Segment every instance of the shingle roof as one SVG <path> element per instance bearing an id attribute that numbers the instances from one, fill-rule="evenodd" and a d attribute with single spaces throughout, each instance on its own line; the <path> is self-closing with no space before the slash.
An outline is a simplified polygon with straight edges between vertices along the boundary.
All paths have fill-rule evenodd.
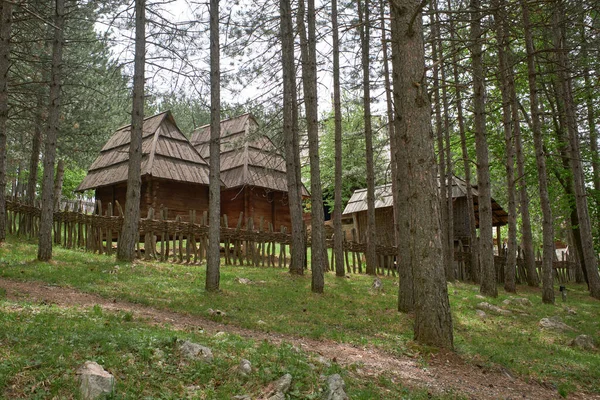
<path id="1" fill-rule="evenodd" d="M 285 160 L 271 140 L 267 136 L 257 133 L 258 124 L 251 114 L 243 114 L 243 115 L 221 121 L 221 137 L 220 170 L 221 178 L 227 188 L 232 188 L 242 186 L 255 186 L 277 191 L 288 192 Z M 209 153 L 210 125 L 204 125 L 193 132 L 191 141 L 202 157 L 210 161 Z M 309 196 L 308 191 L 303 186 L 303 196 Z"/>
<path id="2" fill-rule="evenodd" d="M 353 213 L 367 210 L 367 189 L 358 189 L 353 193 L 344 210 L 342 215 L 348 215 Z M 390 184 L 375 187 L 375 208 L 393 207 L 393 201 L 391 182 Z M 502 226 L 508 224 L 508 214 L 492 197 L 493 226 Z M 466 182 L 460 178 L 453 176 L 452 195 L 453 198 L 466 197 L 467 192 L 466 187 Z M 479 194 L 476 188 L 472 186 L 471 190 L 474 200 L 474 205 L 477 224 L 478 226 L 478 206 L 477 201 Z"/>
<path id="3" fill-rule="evenodd" d="M 171 113 L 167 111 L 144 119 L 142 138 L 142 155 L 141 176 L 148 175 L 159 178 L 195 184 L 207 185 L 209 181 L 209 166 L 178 128 Z M 127 181 L 131 124 L 118 129 L 103 147 L 99 155 L 89 168 L 87 175 L 75 191 L 83 191 Z"/>

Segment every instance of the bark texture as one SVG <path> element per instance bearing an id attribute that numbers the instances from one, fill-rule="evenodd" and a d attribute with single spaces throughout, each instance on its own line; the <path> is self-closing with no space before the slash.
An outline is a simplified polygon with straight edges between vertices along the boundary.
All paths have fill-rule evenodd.
<path id="1" fill-rule="evenodd" d="M 139 240 L 138 226 L 139 228 L 141 187 L 142 134 L 144 115 L 145 53 L 146 44 L 145 31 L 145 0 L 135 0 L 135 45 L 133 91 L 131 135 L 129 152 L 127 190 L 123 225 L 119 240 L 116 258 L 119 260 L 132 262 L 135 256 L 135 247 Z"/>
<path id="2" fill-rule="evenodd" d="M 575 195 L 575 199 L 582 245 L 584 264 L 586 269 L 590 294 L 594 298 L 600 299 L 600 277 L 598 273 L 598 260 L 594 250 L 584 174 L 579 143 L 579 136 L 574 103 L 571 80 L 568 71 L 569 66 L 562 22 L 564 14 L 562 1 L 558 0 L 554 2 L 553 19 L 553 36 L 557 65 L 557 102 L 562 103 L 564 111 L 569 143 L 569 157 Z"/>
<path id="3" fill-rule="evenodd" d="M 343 250 L 342 213 L 342 124 L 340 82 L 339 39 L 337 0 L 332 0 L 331 5 L 333 60 L 333 92 L 334 114 L 334 145 L 335 149 L 334 196 L 334 255 L 336 276 L 341 277 L 345 276 Z"/>
<path id="4" fill-rule="evenodd" d="M 0 31 L 0 243 L 4 241 L 6 237 L 6 171 L 7 167 L 6 158 L 6 152 L 7 136 L 6 125 L 8 118 L 8 75 L 10 64 L 10 39 L 12 24 L 12 4 L 8 2 L 0 2 L 0 16 L 1 20 Z"/>
<path id="5" fill-rule="evenodd" d="M 304 0 L 300 0 L 298 16 L 301 46 L 303 86 L 304 92 L 304 100 L 306 112 L 311 184 L 311 263 L 312 275 L 311 290 L 316 293 L 324 293 L 324 272 L 326 268 L 326 252 L 324 232 L 324 215 L 322 189 L 320 175 L 319 150 L 318 123 L 317 82 L 316 55 L 316 13 L 314 0 L 307 0 L 307 6 L 306 13 L 304 11 Z M 304 24 L 304 14 L 306 14 L 307 24 Z"/>
<path id="6" fill-rule="evenodd" d="M 516 293 L 516 231 L 517 227 L 516 220 L 516 202 L 515 179 L 514 163 L 515 157 L 514 134 L 514 123 L 519 121 L 514 121 L 512 116 L 511 99 L 511 89 L 514 85 L 514 81 L 512 77 L 513 71 L 508 59 L 510 51 L 508 47 L 507 36 L 506 16 L 503 10 L 505 5 L 503 0 L 495 0 L 492 5 L 495 10 L 495 24 L 498 48 L 499 71 L 498 76 L 500 84 L 502 100 L 502 107 L 503 125 L 505 140 L 506 168 L 507 198 L 508 196 L 508 233 L 507 250 L 505 255 L 506 261 L 504 271 L 504 289 L 508 292 Z"/>
<path id="7" fill-rule="evenodd" d="M 210 157 L 209 184 L 209 246 L 207 256 L 207 269 L 205 287 L 207 291 L 219 291 L 220 273 L 220 178 L 220 64 L 219 17 L 219 0 L 210 0 L 210 75 L 211 97 L 210 136 L 210 143 L 209 147 Z"/>
<path id="8" fill-rule="evenodd" d="M 471 51 L 473 74 L 473 93 L 474 127 L 477 162 L 477 170 L 479 226 L 479 254 L 481 277 L 480 292 L 486 296 L 497 297 L 496 275 L 494 263 L 491 194 L 488 147 L 486 131 L 485 112 L 485 80 L 482 59 L 483 54 L 481 20 L 482 15 L 480 0 L 471 0 L 470 6 L 471 12 Z"/>
<path id="9" fill-rule="evenodd" d="M 415 340 L 426 344 L 448 348 L 453 348 L 452 320 L 450 312 L 443 260 L 439 214 L 439 202 L 435 158 L 433 146 L 434 141 L 431 123 L 431 110 L 426 88 L 424 57 L 424 48 L 420 2 L 412 0 L 396 1 L 390 2 L 392 18 L 392 38 L 400 63 L 394 63 L 394 94 L 398 134 L 401 146 L 406 146 L 406 191 L 399 191 L 399 202 L 406 202 L 408 215 L 407 221 L 410 234 L 409 245 L 406 251 L 410 253 L 414 283 L 415 327 Z"/>
<path id="10" fill-rule="evenodd" d="M 367 212 L 366 265 L 366 273 L 372 275 L 376 274 L 377 260 L 377 254 L 376 250 L 377 242 L 377 238 L 375 214 L 375 185 L 373 153 L 372 136 L 370 83 L 370 61 L 369 57 L 370 49 L 370 29 L 369 6 L 369 0 L 357 0 L 358 9 L 361 45 L 361 57 L 363 85 L 363 111 L 365 142 L 367 194 Z"/>
<path id="11" fill-rule="evenodd" d="M 64 0 L 56 0 L 54 22 L 55 27 L 52 48 L 51 76 L 49 97 L 48 120 L 44 156 L 44 167 L 42 185 L 42 199 L 37 258 L 41 261 L 49 261 L 52 257 L 52 240 L 54 205 L 54 167 L 58 130 L 60 119 L 60 99 L 62 72 L 62 57 L 63 49 L 65 9 Z"/>
<path id="12" fill-rule="evenodd" d="M 306 262 L 306 241 L 302 211 L 300 170 L 299 151 L 298 116 L 298 110 L 294 53 L 294 36 L 292 14 L 290 0 L 280 0 L 280 22 L 282 50 L 283 96 L 283 132 L 286 156 L 286 169 L 291 221 L 292 237 L 290 273 L 299 275 L 303 275 Z"/>
<path id="13" fill-rule="evenodd" d="M 545 154 L 543 148 L 543 143 L 542 130 L 539 106 L 539 102 L 537 94 L 537 78 L 535 62 L 535 51 L 533 45 L 533 37 L 531 31 L 529 17 L 529 6 L 522 0 L 522 10 L 527 56 L 529 87 L 529 92 L 531 112 L 532 128 L 536 158 L 536 163 L 538 175 L 538 184 L 542 211 L 543 225 L 543 249 L 542 272 L 542 301 L 545 303 L 554 303 L 554 297 L 552 267 L 552 263 L 554 255 L 554 232 L 551 207 L 548 192 L 548 180 Z"/>

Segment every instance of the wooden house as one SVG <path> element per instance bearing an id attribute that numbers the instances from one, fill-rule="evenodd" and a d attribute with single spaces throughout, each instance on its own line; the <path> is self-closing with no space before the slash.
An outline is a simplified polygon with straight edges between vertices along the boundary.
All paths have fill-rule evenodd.
<path id="1" fill-rule="evenodd" d="M 167 218 L 174 219 L 178 214 L 187 219 L 190 210 L 196 210 L 198 215 L 208 209 L 208 196 L 209 166 L 178 128 L 171 113 L 167 111 L 144 119 L 143 127 L 141 176 L 142 180 L 141 193 L 141 216 L 145 217 L 150 206 L 158 212 L 161 206 L 168 208 Z M 118 213 L 114 202 L 118 201 L 124 209 L 126 196 L 131 124 L 117 130 L 101 150 L 100 154 L 90 167 L 87 175 L 75 191 L 95 190 L 95 196 L 105 208 L 109 202 L 113 205 L 113 214 Z"/>
<path id="2" fill-rule="evenodd" d="M 225 186 L 221 191 L 221 215 L 228 215 L 228 226 L 236 227 L 241 212 L 244 212 L 244 224 L 251 218 L 255 228 L 258 228 L 262 217 L 264 230 L 272 224 L 274 230 L 278 230 L 283 226 L 291 228 L 285 160 L 268 137 L 259 132 L 257 122 L 250 113 L 221 121 L 220 128 L 221 149 L 220 154 L 220 176 Z M 193 132 L 191 141 L 202 157 L 210 161 L 209 152 L 210 124 L 199 128 Z M 303 196 L 309 195 L 303 186 Z"/>
<path id="3" fill-rule="evenodd" d="M 375 187 L 375 206 L 376 224 L 379 243 L 385 245 L 394 245 L 393 212 L 393 202 L 391 184 Z M 460 240 L 467 245 L 470 237 L 469 230 L 469 222 L 466 193 L 466 181 L 454 176 L 452 187 L 453 211 L 453 228 L 455 241 Z M 367 189 L 360 189 L 355 191 L 349 200 L 343 212 L 343 218 L 352 220 L 352 224 L 361 242 L 365 240 L 367 225 Z M 508 224 L 508 213 L 492 198 L 492 212 L 493 226 L 498 227 Z M 476 225 L 479 228 L 478 197 L 478 190 L 472 186 L 472 193 L 474 201 L 474 209 Z M 497 232 L 499 237 L 499 228 Z"/>

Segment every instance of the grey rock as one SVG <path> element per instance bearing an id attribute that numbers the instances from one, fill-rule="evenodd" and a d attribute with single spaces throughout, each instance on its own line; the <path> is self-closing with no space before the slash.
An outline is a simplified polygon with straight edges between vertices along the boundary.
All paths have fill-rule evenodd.
<path id="1" fill-rule="evenodd" d="M 486 302 L 482 302 L 478 304 L 477 304 L 476 308 L 480 310 L 486 311 L 499 315 L 512 315 L 511 311 L 503 309 L 499 307 Z"/>
<path id="2" fill-rule="evenodd" d="M 383 284 L 380 278 L 378 277 L 376 277 L 373 282 L 372 285 L 372 289 L 376 290 L 377 291 L 381 291 L 383 288 Z"/>
<path id="3" fill-rule="evenodd" d="M 186 358 L 194 360 L 201 360 L 207 363 L 212 363 L 213 359 L 213 355 L 211 349 L 202 345 L 188 341 L 185 341 L 181 344 L 180 349 L 182 353 Z"/>
<path id="4" fill-rule="evenodd" d="M 567 331 L 574 331 L 574 328 L 571 327 L 562 322 L 562 320 L 557 316 L 547 318 L 542 318 L 539 322 L 540 328 L 554 330 L 562 332 Z"/>
<path id="5" fill-rule="evenodd" d="M 514 305 L 524 307 L 529 307 L 533 306 L 532 302 L 529 299 L 525 298 L 510 298 L 503 301 L 503 304 L 508 305 Z"/>
<path id="6" fill-rule="evenodd" d="M 474 296 L 476 297 L 474 298 L 481 299 L 486 299 L 486 297 L 482 295 L 478 294 Z"/>
<path id="7" fill-rule="evenodd" d="M 252 371 L 251 361 L 250 363 L 250 361 L 246 359 L 242 359 L 238 367 L 238 371 L 239 371 L 241 375 L 245 376 L 249 375 Z"/>
<path id="8" fill-rule="evenodd" d="M 595 350 L 595 346 L 593 338 L 587 335 L 580 335 L 573 339 L 570 343 L 570 345 L 584 350 Z"/>
<path id="9" fill-rule="evenodd" d="M 90 361 L 86 361 L 77 371 L 79 378 L 81 398 L 85 400 L 94 400 L 104 396 L 110 394 L 114 391 L 115 381 L 114 376 L 108 372 L 101 366 L 95 362 Z"/>
<path id="10" fill-rule="evenodd" d="M 278 380 L 275 383 L 275 390 L 278 392 L 284 393 L 284 394 L 288 392 L 291 386 L 292 378 L 291 374 L 287 373 Z"/>
<path id="11" fill-rule="evenodd" d="M 487 314 L 482 310 L 478 310 L 480 309 L 476 310 L 476 313 L 479 318 L 483 319 L 487 318 Z"/>
<path id="12" fill-rule="evenodd" d="M 327 377 L 327 385 L 328 387 L 325 396 L 325 400 L 348 400 L 349 398 L 345 392 L 345 383 L 339 374 L 335 374 Z"/>
<path id="13" fill-rule="evenodd" d="M 242 278 L 238 277 L 237 279 L 236 277 L 236 281 L 240 283 L 241 284 L 245 284 L 245 285 L 254 283 L 251 280 L 247 278 Z"/>
<path id="14" fill-rule="evenodd" d="M 249 395 L 237 395 L 232 397 L 233 400 L 252 400 L 251 396 Z"/>

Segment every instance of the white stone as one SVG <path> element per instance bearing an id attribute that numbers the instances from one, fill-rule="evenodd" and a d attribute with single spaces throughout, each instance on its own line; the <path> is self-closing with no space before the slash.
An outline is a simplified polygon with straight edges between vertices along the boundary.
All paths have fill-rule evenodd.
<path id="1" fill-rule="evenodd" d="M 189 359 L 194 359 L 201 360 L 207 363 L 211 363 L 213 360 L 213 355 L 211 350 L 207 347 L 203 346 L 199 344 L 188 341 L 184 341 L 179 348 L 184 356 Z"/>
<path id="2" fill-rule="evenodd" d="M 573 331 L 574 329 L 562 322 L 562 320 L 557 316 L 547 318 L 542 318 L 539 322 L 540 328 L 545 329 L 557 330 L 562 332 L 567 331 Z"/>
<path id="3" fill-rule="evenodd" d="M 115 380 L 113 375 L 108 372 L 101 366 L 95 362 L 87 361 L 76 371 L 79 376 L 81 398 L 85 400 L 93 400 L 105 395 L 110 394 L 114 391 Z"/>
<path id="4" fill-rule="evenodd" d="M 478 304 L 477 304 L 476 308 L 480 310 L 487 311 L 495 314 L 502 315 L 512 315 L 511 311 L 503 309 L 499 307 L 486 302 L 482 302 Z"/>
<path id="5" fill-rule="evenodd" d="M 593 338 L 587 335 L 580 335 L 571 341 L 570 345 L 574 347 L 577 347 L 584 350 L 595 350 L 595 347 Z"/>
<path id="6" fill-rule="evenodd" d="M 242 359 L 238 367 L 239 372 L 244 376 L 245 376 L 249 375 L 252 371 L 251 361 L 250 363 L 250 361 L 246 359 Z"/>
<path id="7" fill-rule="evenodd" d="M 349 398 L 345 392 L 345 383 L 339 374 L 335 374 L 327 377 L 327 382 L 328 388 L 326 394 L 326 400 L 348 400 Z"/>

